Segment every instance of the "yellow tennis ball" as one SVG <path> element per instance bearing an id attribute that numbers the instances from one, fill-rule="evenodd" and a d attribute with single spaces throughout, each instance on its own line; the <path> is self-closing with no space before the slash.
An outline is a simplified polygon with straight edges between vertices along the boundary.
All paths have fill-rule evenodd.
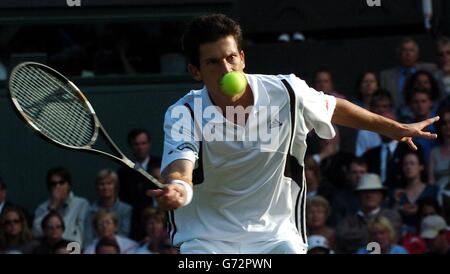
<path id="1" fill-rule="evenodd" d="M 224 75 L 220 82 L 220 86 L 223 93 L 229 96 L 234 96 L 244 91 L 247 85 L 247 80 L 243 72 L 237 71 L 233 71 Z"/>

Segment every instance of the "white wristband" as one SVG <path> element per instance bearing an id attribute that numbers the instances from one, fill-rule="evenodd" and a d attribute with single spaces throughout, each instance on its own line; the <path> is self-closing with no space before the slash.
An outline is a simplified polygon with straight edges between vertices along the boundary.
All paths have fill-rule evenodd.
<path id="1" fill-rule="evenodd" d="M 176 184 L 180 185 L 184 187 L 186 191 L 186 198 L 185 202 L 183 206 L 185 206 L 189 204 L 192 200 L 193 196 L 193 191 L 192 186 L 188 183 L 182 180 L 179 180 L 175 179 L 170 182 L 170 184 Z"/>

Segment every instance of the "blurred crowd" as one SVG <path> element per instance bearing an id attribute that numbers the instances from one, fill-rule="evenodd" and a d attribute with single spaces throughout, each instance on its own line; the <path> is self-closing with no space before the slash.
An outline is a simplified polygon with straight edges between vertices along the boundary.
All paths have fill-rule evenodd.
<path id="1" fill-rule="evenodd" d="M 336 126 L 336 138 L 324 141 L 311 132 L 308 136 L 308 151 L 305 159 L 304 172 L 308 195 L 306 216 L 309 247 L 309 253 L 356 253 L 421 254 L 425 253 L 450 254 L 450 183 L 450 39 L 443 37 L 437 41 L 436 50 L 439 60 L 438 64 L 420 62 L 420 50 L 418 44 L 411 38 L 406 37 L 397 44 L 398 66 L 379 71 L 363 71 L 355 84 L 353 95 L 347 97 L 334 88 L 332 72 L 326 69 L 317 70 L 310 85 L 317 90 L 352 101 L 360 106 L 383 116 L 405 123 L 413 123 L 439 115 L 441 120 L 425 129 L 439 135 L 437 140 L 416 139 L 418 150 L 411 150 L 405 143 L 365 130 L 351 131 Z M 94 181 L 98 196 L 97 200 L 91 203 L 73 192 L 70 171 L 63 167 L 54 167 L 47 171 L 46 181 L 49 197 L 31 213 L 7 200 L 7 183 L 0 179 L 0 253 L 68 253 L 67 246 L 69 242 L 78 242 L 83 253 L 137 253 L 141 254 L 176 253 L 166 229 L 166 214 L 157 208 L 157 203 L 147 195 L 148 186 L 145 180 L 131 170 L 125 169 L 114 170 L 108 169 L 100 170 Z M 160 157 L 151 155 L 151 135 L 144 129 L 130 130 L 128 141 L 133 154 L 133 160 L 155 177 L 160 178 Z M 111 60 L 105 55 L 103 60 Z"/>

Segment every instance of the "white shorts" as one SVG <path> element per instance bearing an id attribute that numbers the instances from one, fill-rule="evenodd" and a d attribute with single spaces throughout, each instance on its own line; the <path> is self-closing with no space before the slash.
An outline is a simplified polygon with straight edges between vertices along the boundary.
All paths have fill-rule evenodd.
<path id="1" fill-rule="evenodd" d="M 248 243 L 239 243 L 211 240 L 199 239 L 196 239 L 182 243 L 180 247 L 180 253 L 183 254 L 307 254 L 307 247 L 301 243 L 300 239 L 290 240 L 277 240 L 264 242 Z"/>

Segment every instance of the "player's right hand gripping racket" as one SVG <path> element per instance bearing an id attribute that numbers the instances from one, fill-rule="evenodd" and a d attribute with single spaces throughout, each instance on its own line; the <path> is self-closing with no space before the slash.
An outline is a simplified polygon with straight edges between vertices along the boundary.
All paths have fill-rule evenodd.
<path id="1" fill-rule="evenodd" d="M 20 117 L 43 139 L 58 146 L 68 149 L 80 150 L 105 156 L 124 166 L 135 170 L 150 181 L 154 188 L 163 188 L 163 184 L 143 170 L 139 168 L 121 152 L 105 131 L 88 100 L 80 90 L 70 81 L 58 72 L 47 66 L 38 63 L 26 62 L 18 65 L 13 69 L 9 78 L 9 86 L 10 98 Z M 97 140 L 100 134 L 115 155 L 96 149 L 92 147 Z"/>

